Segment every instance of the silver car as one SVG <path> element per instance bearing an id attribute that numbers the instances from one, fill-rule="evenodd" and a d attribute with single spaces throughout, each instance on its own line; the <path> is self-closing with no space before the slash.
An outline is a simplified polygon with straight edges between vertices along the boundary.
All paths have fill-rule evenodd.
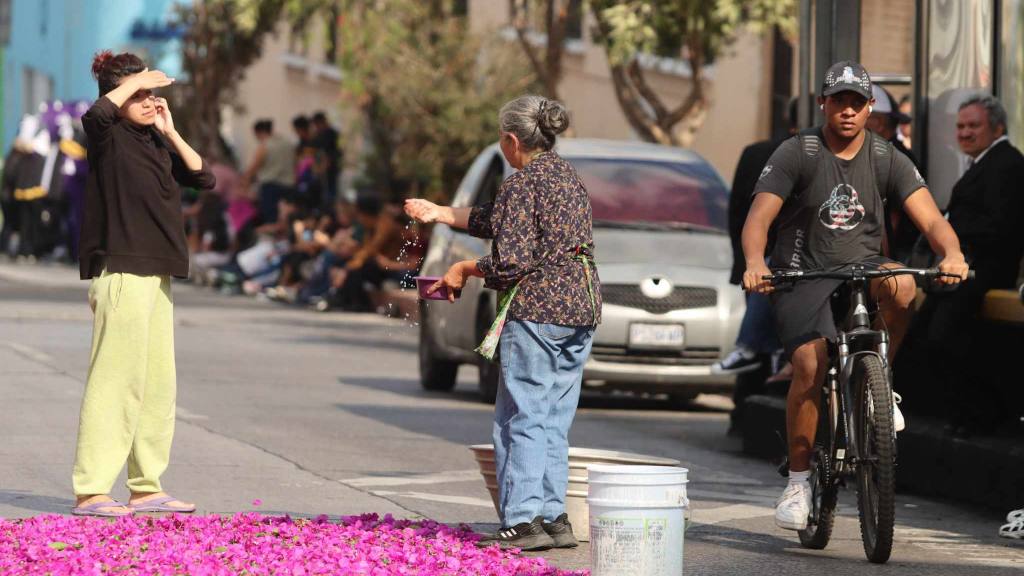
<path id="1" fill-rule="evenodd" d="M 728 283 L 732 254 L 726 228 L 728 191 L 718 173 L 695 152 L 652 144 L 584 139 L 560 139 L 556 151 L 578 170 L 592 200 L 596 260 L 602 282 L 603 320 L 596 332 L 591 356 L 584 370 L 586 385 L 668 394 L 673 401 L 684 402 L 703 392 L 725 392 L 734 385 L 734 376 L 711 374 L 711 364 L 732 349 L 745 306 L 742 291 Z M 433 390 L 453 389 L 460 363 L 478 366 L 481 397 L 493 402 L 498 386 L 497 366 L 473 353 L 494 318 L 497 294 L 474 277 L 454 304 L 443 301 L 421 301 L 419 360 L 422 387 Z M 476 158 L 461 183 L 451 204 L 456 207 L 476 206 L 493 200 L 501 181 L 513 172 L 496 145 L 491 145 Z M 422 269 L 423 276 L 442 276 L 450 265 L 458 261 L 478 258 L 490 252 L 490 243 L 444 225 L 436 225 Z"/>

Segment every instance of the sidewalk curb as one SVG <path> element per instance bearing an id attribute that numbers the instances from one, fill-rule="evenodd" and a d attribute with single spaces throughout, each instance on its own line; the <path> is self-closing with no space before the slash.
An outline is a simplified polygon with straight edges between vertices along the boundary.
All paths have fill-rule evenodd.
<path id="1" fill-rule="evenodd" d="M 1020 507 L 1024 491 L 1024 445 L 1009 438 L 981 438 L 959 439 L 944 435 L 939 423 L 908 413 L 908 429 L 898 435 L 897 490 L 924 496 L 939 497 L 980 506 L 1000 512 Z M 785 439 L 785 398 L 755 394 L 747 399 L 742 427 L 743 450 L 747 454 L 768 459 L 781 459 L 783 448 L 776 435 L 776 430 Z"/>
<path id="2" fill-rule="evenodd" d="M 0 279 L 20 284 L 27 284 L 40 286 L 48 288 L 80 288 L 84 291 L 88 289 L 88 282 L 80 279 L 78 268 L 70 265 L 56 264 L 16 264 L 8 262 L 0 262 Z"/>

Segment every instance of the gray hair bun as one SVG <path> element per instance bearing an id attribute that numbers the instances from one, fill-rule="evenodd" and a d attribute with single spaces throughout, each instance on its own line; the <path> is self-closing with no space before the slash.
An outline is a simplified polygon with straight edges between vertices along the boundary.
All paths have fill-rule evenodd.
<path id="1" fill-rule="evenodd" d="M 563 132 L 569 127 L 570 119 L 565 106 L 559 102 L 539 95 L 524 95 L 510 101 L 503 106 L 499 113 L 499 124 L 503 132 L 513 133 L 526 150 L 550 150 L 555 146 L 556 135 Z"/>
<path id="2" fill-rule="evenodd" d="M 546 99 L 541 103 L 537 121 L 539 129 L 547 135 L 554 136 L 562 133 L 568 128 L 570 122 L 568 112 L 564 106 L 556 100 Z"/>

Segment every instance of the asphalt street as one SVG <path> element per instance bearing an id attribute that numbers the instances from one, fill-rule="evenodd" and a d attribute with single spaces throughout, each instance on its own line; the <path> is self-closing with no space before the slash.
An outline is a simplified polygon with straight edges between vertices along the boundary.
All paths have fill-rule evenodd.
<path id="1" fill-rule="evenodd" d="M 248 511 L 298 516 L 341 515 L 369 512 L 469 524 L 481 530 L 495 529 L 497 518 L 467 445 L 489 442 L 492 408 L 476 400 L 475 371 L 463 368 L 457 388 L 451 393 L 426 392 L 419 387 L 416 365 L 416 328 L 406 321 L 370 315 L 324 314 L 245 298 L 224 296 L 205 288 L 175 284 L 179 416 L 171 466 L 164 478 L 167 491 L 198 503 L 203 514 Z M 770 463 L 742 456 L 738 441 L 726 437 L 728 399 L 703 396 L 687 411 L 674 410 L 662 400 L 586 392 L 570 438 L 574 446 L 621 450 L 680 459 L 690 471 L 689 494 L 694 511 L 685 546 L 685 574 L 976 575 L 1021 574 L 1024 569 L 1024 544 L 996 537 L 1002 513 L 900 494 L 896 546 L 889 564 L 873 567 L 863 557 L 853 491 L 843 493 L 833 543 L 824 551 L 802 550 L 794 533 L 775 528 L 771 514 L 784 482 Z M 86 303 L 86 286 L 71 267 L 0 263 L 0 508 L 0 515 L 7 518 L 70 512 L 70 478 L 81 394 L 88 365 L 92 315 Z M 565 568 L 587 568 L 589 551 L 586 545 L 573 551 L 547 551 L 542 556 Z M 127 496 L 121 484 L 113 495 Z"/>

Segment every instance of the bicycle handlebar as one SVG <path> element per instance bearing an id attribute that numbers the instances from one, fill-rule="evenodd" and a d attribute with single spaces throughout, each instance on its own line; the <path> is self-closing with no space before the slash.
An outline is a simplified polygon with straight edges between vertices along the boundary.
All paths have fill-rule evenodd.
<path id="1" fill-rule="evenodd" d="M 775 285 L 787 282 L 796 282 L 800 280 L 823 279 L 852 280 L 891 277 L 899 275 L 913 275 L 932 280 L 944 277 L 961 278 L 957 275 L 943 272 L 936 268 L 923 269 L 919 268 L 865 268 L 861 266 L 852 266 L 842 270 L 813 270 L 809 271 L 797 270 L 777 270 L 770 275 L 766 275 L 761 278 Z M 973 280 L 975 276 L 975 270 L 968 270 L 967 280 Z"/>

